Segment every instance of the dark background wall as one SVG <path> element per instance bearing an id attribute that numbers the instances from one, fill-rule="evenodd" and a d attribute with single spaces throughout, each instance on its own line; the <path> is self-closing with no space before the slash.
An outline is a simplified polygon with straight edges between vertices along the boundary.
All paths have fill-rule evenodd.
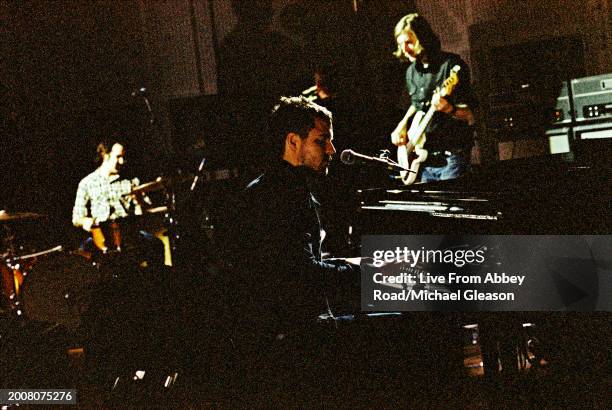
<path id="1" fill-rule="evenodd" d="M 349 0 L 290 0 L 250 1 L 212 0 L 102 1 L 0 1 L 0 89 L 2 100 L 2 193 L 0 207 L 49 213 L 67 221 L 78 180 L 92 169 L 91 159 L 97 140 L 110 135 L 119 135 L 128 143 L 131 169 L 145 181 L 177 169 L 192 170 L 202 155 L 208 156 L 214 168 L 239 167 L 249 176 L 262 154 L 261 126 L 272 101 L 282 94 L 295 94 L 312 85 L 312 71 L 317 61 L 332 60 L 339 64 L 350 79 L 347 89 L 364 107 L 364 126 L 376 145 L 382 145 L 405 107 L 403 67 L 390 54 L 394 47 L 392 28 L 401 15 L 417 10 L 426 16 L 440 34 L 444 48 L 461 54 L 472 66 L 474 85 L 482 101 L 479 128 L 480 161 L 486 163 L 497 159 L 497 137 L 486 130 L 488 98 L 498 85 L 496 79 L 501 58 L 521 44 L 532 43 L 534 48 L 548 47 L 539 58 L 570 66 L 567 72 L 594 75 L 612 71 L 609 4 L 603 0 L 576 2 L 569 0 L 520 1 L 490 0 L 399 1 Z M 148 113 L 143 98 L 130 96 L 134 89 L 146 87 L 153 114 Z M 576 53 L 564 49 L 565 43 L 550 43 L 555 37 L 577 42 Z M 518 55 L 516 60 L 530 68 L 530 56 Z M 545 64 L 527 74 L 534 79 Z M 534 134 L 530 138 L 540 143 L 545 140 Z"/>

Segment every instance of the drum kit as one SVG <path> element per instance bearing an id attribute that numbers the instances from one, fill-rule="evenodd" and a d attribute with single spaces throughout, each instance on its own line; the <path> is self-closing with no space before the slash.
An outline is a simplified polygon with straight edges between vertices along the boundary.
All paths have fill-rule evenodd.
<path id="1" fill-rule="evenodd" d="M 15 320 L 30 320 L 48 322 L 63 325 L 70 330 L 78 330 L 83 313 L 87 310 L 89 294 L 106 273 L 101 267 L 107 262 L 111 264 L 111 259 L 105 260 L 102 251 L 94 254 L 78 249 L 69 249 L 61 245 L 42 250 L 36 250 L 18 243 L 15 233 L 23 223 L 32 223 L 37 226 L 47 220 L 46 215 L 30 212 L 10 213 L 0 209 L 0 318 Z M 112 221 L 99 229 L 93 229 L 91 233 L 93 241 L 98 249 L 111 249 L 115 260 L 129 247 L 127 231 L 132 227 L 146 225 L 164 245 L 164 263 L 171 266 L 171 246 L 176 222 L 173 213 L 175 204 L 173 192 L 171 188 L 182 182 L 193 179 L 192 177 L 162 178 L 134 187 L 128 195 L 140 195 L 163 190 L 166 195 L 167 204 L 146 209 L 142 215 Z"/>

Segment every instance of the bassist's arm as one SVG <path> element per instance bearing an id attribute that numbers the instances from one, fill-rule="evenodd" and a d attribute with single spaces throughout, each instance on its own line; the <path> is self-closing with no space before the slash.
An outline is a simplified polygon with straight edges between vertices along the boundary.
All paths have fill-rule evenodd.
<path id="1" fill-rule="evenodd" d="M 398 124 L 395 129 L 391 134 L 391 142 L 397 146 L 406 144 L 407 140 L 408 123 L 410 119 L 415 113 L 417 110 L 412 104 L 402 119 Z"/>
<path id="2" fill-rule="evenodd" d="M 452 106 L 448 114 L 454 118 L 466 122 L 470 126 L 474 125 L 475 120 L 474 119 L 474 115 L 470 107 L 466 105 L 456 104 L 453 110 Z"/>
<path id="3" fill-rule="evenodd" d="M 454 118 L 461 121 L 467 122 L 470 126 L 474 124 L 474 115 L 472 111 L 468 105 L 459 103 L 453 105 L 445 98 L 435 94 L 432 100 L 432 104 L 436 110 L 452 116 Z"/>

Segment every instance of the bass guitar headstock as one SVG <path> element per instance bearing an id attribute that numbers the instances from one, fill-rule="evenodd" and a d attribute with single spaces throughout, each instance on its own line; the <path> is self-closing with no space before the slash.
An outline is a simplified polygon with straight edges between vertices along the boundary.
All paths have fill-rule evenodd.
<path id="1" fill-rule="evenodd" d="M 458 84 L 459 80 L 457 73 L 458 73 L 461 67 L 459 65 L 455 65 L 451 70 L 449 77 L 444 81 L 441 88 L 439 92 L 442 97 L 449 95 L 453 92 L 454 87 Z"/>

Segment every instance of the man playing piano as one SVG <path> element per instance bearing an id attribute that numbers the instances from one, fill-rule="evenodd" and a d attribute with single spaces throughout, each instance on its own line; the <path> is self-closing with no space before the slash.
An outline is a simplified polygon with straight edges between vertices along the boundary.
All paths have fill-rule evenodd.
<path id="1" fill-rule="evenodd" d="M 302 339 L 317 329 L 317 318 L 323 313 L 331 313 L 329 289 L 357 280 L 358 267 L 342 262 L 327 262 L 322 259 L 322 242 L 326 234 L 320 224 L 320 204 L 313 191 L 318 179 L 325 176 L 328 165 L 335 153 L 331 113 L 326 109 L 301 97 L 282 98 L 273 110 L 269 120 L 269 135 L 275 159 L 269 163 L 265 172 L 249 183 L 242 193 L 235 211 L 237 221 L 234 234 L 233 258 L 236 262 L 226 276 L 231 278 L 232 297 L 230 301 L 236 325 L 236 337 L 242 349 L 240 355 L 258 375 L 262 368 L 272 369 L 270 365 L 281 366 L 281 362 L 290 367 L 306 360 L 298 351 L 307 354 Z M 289 376 L 277 369 L 273 373 Z"/>
<path id="2" fill-rule="evenodd" d="M 440 41 L 425 18 L 415 13 L 402 17 L 395 27 L 394 33 L 397 43 L 397 49 L 394 54 L 399 60 L 411 62 L 406 72 L 406 85 L 412 103 L 407 112 L 391 135 L 392 143 L 397 146 L 407 145 L 410 151 L 411 145 L 407 138 L 408 130 L 415 127 L 413 119 L 421 117 L 416 113 L 428 111 L 431 105 L 435 111 L 429 125 L 425 128 L 427 157 L 421 170 L 420 181 L 425 182 L 457 178 L 467 170 L 473 139 L 474 110 L 476 103 L 470 85 L 469 69 L 465 63 L 458 55 L 441 51 Z M 454 66 L 459 66 L 458 82 L 451 94 L 444 97 L 435 92 L 450 75 Z"/>

